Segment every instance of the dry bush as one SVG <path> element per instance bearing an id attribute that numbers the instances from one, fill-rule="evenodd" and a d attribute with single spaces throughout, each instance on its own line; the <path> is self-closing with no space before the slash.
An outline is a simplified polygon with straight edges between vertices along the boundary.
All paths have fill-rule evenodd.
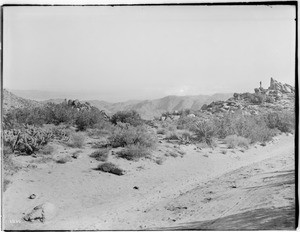
<path id="1" fill-rule="evenodd" d="M 107 161 L 109 153 L 109 149 L 100 149 L 96 151 L 91 154 L 90 157 L 94 158 L 98 161 L 102 161 L 103 162 Z"/>
<path id="2" fill-rule="evenodd" d="M 225 114 L 223 118 L 219 119 L 214 119 L 214 123 L 216 128 L 217 128 L 216 132 L 216 136 L 220 138 L 224 138 L 230 135 L 235 135 L 243 137 L 249 139 L 251 143 L 258 142 L 263 142 L 271 140 L 273 136 L 274 136 L 278 133 L 277 129 L 270 128 L 267 123 L 264 116 L 260 115 L 243 115 L 242 112 L 233 113 Z"/>
<path id="3" fill-rule="evenodd" d="M 293 132 L 295 129 L 295 113 L 290 111 L 283 111 L 279 112 L 276 112 L 268 113 L 265 118 L 267 123 L 268 127 L 272 129 L 277 129 L 285 133 L 289 132 Z"/>
<path id="4" fill-rule="evenodd" d="M 166 129 L 162 128 L 158 129 L 157 130 L 157 134 L 165 135 L 166 133 Z"/>
<path id="5" fill-rule="evenodd" d="M 181 138 L 179 134 L 175 131 L 171 132 L 170 132 L 166 135 L 166 139 L 169 140 L 180 140 Z"/>
<path id="6" fill-rule="evenodd" d="M 62 164 L 66 163 L 70 161 L 70 157 L 62 157 L 58 159 L 57 158 L 56 163 Z"/>
<path id="7" fill-rule="evenodd" d="M 85 137 L 83 133 L 79 132 L 75 133 L 72 133 L 70 136 L 70 140 L 68 144 L 70 147 L 81 148 L 83 147 L 85 141 Z"/>
<path id="8" fill-rule="evenodd" d="M 138 144 L 136 145 L 129 145 L 122 150 L 116 153 L 118 157 L 123 158 L 129 160 L 134 160 L 136 161 L 140 159 L 141 158 L 146 158 L 151 156 L 151 150 L 148 148 L 144 146 Z"/>
<path id="9" fill-rule="evenodd" d="M 191 141 L 192 137 L 192 136 L 191 132 L 190 132 L 186 130 L 182 132 L 181 135 L 181 139 L 184 141 Z"/>
<path id="10" fill-rule="evenodd" d="M 225 139 L 226 144 L 228 144 L 228 148 L 233 148 L 240 147 L 249 148 L 249 143 L 250 143 L 249 139 L 239 136 L 235 135 L 229 135 L 231 136 L 227 136 Z"/>
<path id="11" fill-rule="evenodd" d="M 93 143 L 92 146 L 92 148 L 97 149 L 105 148 L 109 146 L 110 145 L 110 141 L 108 139 L 104 138 L 100 138 L 99 140 L 98 138 L 98 141 Z"/>
<path id="12" fill-rule="evenodd" d="M 106 163 L 101 164 L 97 166 L 97 170 L 104 171 L 102 172 L 107 172 L 117 175 L 124 175 L 125 171 L 124 170 L 120 168 L 116 165 L 110 162 L 106 162 Z"/>
<path id="13" fill-rule="evenodd" d="M 134 127 L 127 124 L 118 124 L 115 128 L 115 129 L 112 135 L 108 138 L 112 147 L 123 147 L 129 145 L 136 145 L 138 144 L 145 147 L 149 148 L 153 148 L 156 146 L 157 142 L 157 138 L 153 132 L 148 129 L 144 126 L 140 126 Z"/>

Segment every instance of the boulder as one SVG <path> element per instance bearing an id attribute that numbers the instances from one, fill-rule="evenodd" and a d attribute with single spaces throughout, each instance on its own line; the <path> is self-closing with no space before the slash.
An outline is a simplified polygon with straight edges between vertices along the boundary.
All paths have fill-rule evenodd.
<path id="1" fill-rule="evenodd" d="M 47 202 L 46 202 L 35 207 L 27 213 L 25 215 L 23 218 L 25 221 L 29 221 L 30 222 L 38 220 L 41 222 L 45 222 L 46 220 L 50 220 L 55 217 L 56 213 L 56 208 L 54 204 Z"/>

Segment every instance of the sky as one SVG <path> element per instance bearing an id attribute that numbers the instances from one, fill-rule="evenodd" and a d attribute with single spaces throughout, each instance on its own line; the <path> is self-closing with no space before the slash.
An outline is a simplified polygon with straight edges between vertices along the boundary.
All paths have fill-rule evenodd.
<path id="1" fill-rule="evenodd" d="M 113 102 L 131 100 L 155 99 L 169 95 L 190 95 L 253 91 L 262 80 L 263 87 L 268 88 L 271 76 L 281 82 L 294 85 L 295 71 L 295 8 L 291 6 L 215 6 L 57 6 L 49 7 L 37 6 L 33 7 L 23 6 L 5 7 L 3 17 L 3 88 L 19 90 L 35 90 L 56 92 L 59 99 L 60 94 L 76 96 L 81 99 L 95 99 Z"/>

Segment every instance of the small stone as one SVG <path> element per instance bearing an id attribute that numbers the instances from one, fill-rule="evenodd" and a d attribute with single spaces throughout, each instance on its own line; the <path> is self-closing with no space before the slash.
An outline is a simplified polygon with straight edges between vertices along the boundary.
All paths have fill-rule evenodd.
<path id="1" fill-rule="evenodd" d="M 36 197 L 36 195 L 35 194 L 31 194 L 29 197 L 29 199 L 35 199 Z"/>

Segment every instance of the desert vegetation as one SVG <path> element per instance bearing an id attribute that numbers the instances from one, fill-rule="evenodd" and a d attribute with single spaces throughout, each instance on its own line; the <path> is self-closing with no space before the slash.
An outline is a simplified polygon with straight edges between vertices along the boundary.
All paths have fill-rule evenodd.
<path id="1" fill-rule="evenodd" d="M 151 120 L 143 120 L 139 113 L 133 110 L 119 111 L 109 116 L 92 106 L 75 101 L 66 101 L 60 104 L 48 103 L 32 109 L 20 108 L 10 110 L 4 116 L 3 148 L 4 190 L 10 189 L 14 182 L 13 176 L 21 170 L 27 172 L 36 170 L 36 174 L 47 168 L 42 178 L 59 179 L 69 171 L 78 175 L 70 181 L 87 187 L 88 176 L 100 180 L 97 184 L 96 191 L 103 191 L 101 178 L 115 179 L 119 186 L 130 196 L 130 190 L 137 192 L 147 191 L 145 187 L 148 182 L 153 183 L 152 189 L 159 184 L 161 179 L 172 181 L 173 175 L 177 177 L 173 182 L 172 191 L 177 191 L 177 181 L 183 174 L 187 177 L 184 181 L 198 181 L 190 172 L 198 173 L 201 168 L 201 174 L 206 165 L 212 168 L 211 164 L 219 159 L 228 161 L 223 164 L 229 165 L 236 160 L 252 155 L 252 159 L 259 157 L 250 152 L 258 148 L 262 149 L 275 141 L 277 135 L 294 133 L 295 127 L 295 115 L 292 107 L 278 107 L 281 103 L 277 104 L 274 98 L 259 93 L 235 95 L 237 99 L 242 96 L 248 99 L 243 107 L 239 102 L 241 100 L 228 100 L 228 102 L 217 102 L 205 105 L 199 110 L 184 110 L 173 112 L 165 112 L 161 116 Z M 159 179 L 152 180 L 152 176 L 144 176 L 148 173 L 153 173 L 152 168 L 159 174 Z M 119 196 L 115 186 L 110 186 L 114 196 Z M 206 204 L 213 199 L 209 196 L 201 202 Z M 122 185 L 123 180 L 127 185 L 133 184 L 129 188 Z M 230 184 L 230 188 L 238 188 L 235 183 Z M 125 179 L 134 176 L 134 180 Z M 110 185 L 106 181 L 103 186 Z M 164 185 L 169 185 L 165 180 Z M 161 188 L 156 193 L 160 194 Z M 99 194 L 94 192 L 94 197 Z M 187 166 L 181 166 L 181 162 Z"/>

